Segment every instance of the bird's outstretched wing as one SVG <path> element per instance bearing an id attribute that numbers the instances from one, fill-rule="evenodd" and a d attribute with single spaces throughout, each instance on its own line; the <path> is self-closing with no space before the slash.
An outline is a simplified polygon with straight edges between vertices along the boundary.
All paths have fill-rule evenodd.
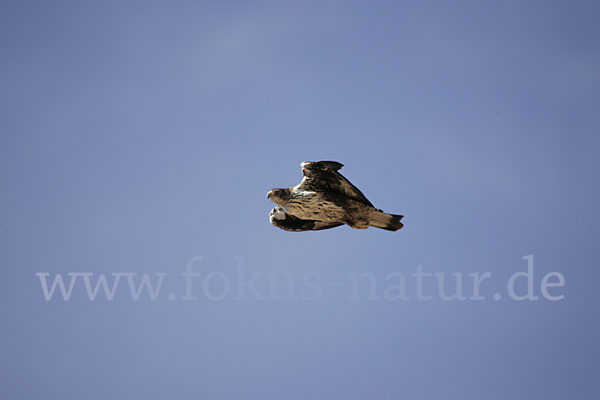
<path id="1" fill-rule="evenodd" d="M 328 229 L 343 225 L 343 223 L 337 222 L 328 222 L 322 221 L 301 219 L 286 213 L 284 209 L 280 206 L 276 206 L 270 211 L 269 215 L 271 224 L 282 229 L 289 231 L 298 231 L 321 230 Z"/>
<path id="2" fill-rule="evenodd" d="M 302 171 L 304 177 L 300 183 L 295 187 L 302 191 L 329 192 L 336 192 L 345 195 L 373 208 L 372 204 L 364 195 L 364 194 L 342 175 L 337 171 L 343 167 L 341 163 L 333 161 L 319 161 L 317 162 L 305 162 L 301 163 Z"/>

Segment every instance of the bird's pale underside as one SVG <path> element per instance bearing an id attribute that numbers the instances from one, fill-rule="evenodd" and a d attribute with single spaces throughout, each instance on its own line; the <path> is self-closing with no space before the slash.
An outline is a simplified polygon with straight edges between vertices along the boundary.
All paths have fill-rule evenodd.
<path id="1" fill-rule="evenodd" d="M 269 214 L 270 222 L 275 226 L 288 231 L 302 231 L 327 229 L 346 224 L 353 228 L 360 229 L 365 229 L 372 226 L 391 231 L 396 231 L 403 227 L 401 220 L 404 216 L 384 213 L 381 209 L 376 209 L 363 193 L 338 172 L 344 165 L 334 161 L 301 162 L 303 177 L 300 183 L 293 187 L 273 189 L 269 191 L 267 195 L 270 200 L 277 204 Z"/>

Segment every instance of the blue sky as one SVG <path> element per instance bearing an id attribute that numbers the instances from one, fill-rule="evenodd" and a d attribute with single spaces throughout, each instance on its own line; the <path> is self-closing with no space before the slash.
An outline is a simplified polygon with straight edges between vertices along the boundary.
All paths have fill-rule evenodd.
<path id="1" fill-rule="evenodd" d="M 0 394 L 4 398 L 152 398 L 419 399 L 450 398 L 527 399 L 597 399 L 598 347 L 597 253 L 600 68 L 598 6 L 594 1 L 320 2 L 14 2 L 0 4 L 0 130 L 0 233 L 2 345 Z M 380 209 L 405 215 L 405 228 L 396 233 L 343 227 L 321 232 L 287 233 L 268 224 L 267 189 L 294 185 L 301 178 L 300 161 L 326 159 L 345 163 L 342 172 Z M 157 272 L 166 274 L 155 302 L 145 292 L 134 302 L 124 275 L 111 302 L 101 293 L 90 302 L 80 276 L 67 302 L 57 292 L 46 302 L 38 273 L 61 274 L 68 284 L 68 272 L 100 274 L 125 273 L 148 274 L 154 284 Z M 432 276 L 424 287 L 433 300 L 417 300 L 413 275 L 419 265 L 424 272 L 443 273 L 448 284 L 460 272 L 467 297 L 473 295 L 469 273 L 492 274 L 480 287 L 485 300 L 443 301 Z M 506 287 L 512 274 L 527 271 L 527 255 L 534 255 L 533 285 L 536 301 L 510 299 Z M 260 275 L 256 288 L 262 298 L 235 298 L 240 272 Z M 542 278 L 553 271 L 562 274 L 565 285 L 548 289 L 564 299 L 550 302 L 541 295 Z M 391 273 L 405 276 L 408 300 L 385 299 Z M 376 299 L 369 301 L 369 281 L 361 280 L 358 299 L 352 299 L 351 275 L 366 273 L 376 282 Z M 185 300 L 184 272 L 189 261 L 198 255 L 205 258 L 193 264 L 194 300 Z M 289 279 L 295 289 L 295 300 L 274 298 L 271 282 L 284 293 Z M 520 295 L 528 289 L 522 278 L 514 288 Z M 219 301 L 209 296 L 226 292 L 228 283 L 232 292 Z M 317 279 L 318 293 L 302 279 Z"/>

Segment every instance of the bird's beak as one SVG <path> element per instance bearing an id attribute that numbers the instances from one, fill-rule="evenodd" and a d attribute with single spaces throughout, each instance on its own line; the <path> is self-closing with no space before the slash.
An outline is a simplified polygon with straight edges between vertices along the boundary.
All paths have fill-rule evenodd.
<path id="1" fill-rule="evenodd" d="M 272 190 L 269 190 L 267 194 L 267 198 L 270 199 L 272 194 Z"/>

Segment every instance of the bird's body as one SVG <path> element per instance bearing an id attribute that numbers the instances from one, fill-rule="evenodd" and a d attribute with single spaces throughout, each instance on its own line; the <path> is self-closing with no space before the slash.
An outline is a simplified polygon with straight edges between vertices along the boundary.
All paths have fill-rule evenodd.
<path id="1" fill-rule="evenodd" d="M 346 224 L 354 228 L 363 229 L 373 226 L 394 231 L 402 228 L 402 216 L 398 215 L 387 214 L 375 208 L 367 198 L 360 191 L 338 172 L 342 164 L 331 161 L 320 161 L 318 162 L 305 162 L 301 164 L 304 177 L 300 183 L 294 187 L 269 191 L 268 197 L 278 205 L 270 212 L 270 220 L 272 224 L 286 230 L 294 231 L 319 230 L 331 228 Z"/>
<path id="2" fill-rule="evenodd" d="M 284 206 L 286 212 L 300 219 L 313 219 L 321 221 L 355 221 L 360 224 L 359 220 L 367 219 L 368 207 L 357 201 L 338 194 L 333 194 L 326 192 L 294 192 L 293 196 Z"/>

